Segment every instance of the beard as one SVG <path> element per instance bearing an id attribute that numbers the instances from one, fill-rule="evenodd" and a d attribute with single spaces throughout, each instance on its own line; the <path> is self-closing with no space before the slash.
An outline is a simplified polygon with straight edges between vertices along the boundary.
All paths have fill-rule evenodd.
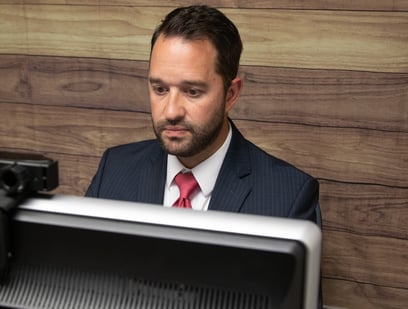
<path id="1" fill-rule="evenodd" d="M 215 110 L 209 121 L 199 126 L 191 124 L 183 119 L 177 120 L 169 120 L 161 121 L 156 123 L 152 120 L 155 134 L 165 151 L 170 154 L 179 157 L 190 157 L 198 154 L 206 149 L 213 144 L 221 132 L 224 122 L 224 104 L 221 104 L 219 109 Z M 168 137 L 162 136 L 166 126 L 170 126 L 172 125 L 176 125 L 184 127 L 191 134 L 190 136 L 181 138 L 177 137 Z"/>

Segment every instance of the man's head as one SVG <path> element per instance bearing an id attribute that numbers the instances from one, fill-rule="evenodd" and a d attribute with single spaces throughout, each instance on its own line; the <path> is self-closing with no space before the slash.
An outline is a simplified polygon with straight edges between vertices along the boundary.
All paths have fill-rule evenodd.
<path id="1" fill-rule="evenodd" d="M 222 76 L 225 89 L 229 87 L 231 81 L 237 76 L 239 67 L 240 58 L 243 47 L 239 32 L 235 25 L 222 13 L 218 10 L 204 5 L 196 5 L 198 6 L 181 7 L 170 12 L 156 29 L 151 40 L 151 52 L 155 43 L 160 35 L 167 37 L 181 37 L 187 40 L 209 40 L 214 46 L 217 52 L 216 67 L 216 72 Z"/>
<path id="2" fill-rule="evenodd" d="M 242 86 L 242 81 L 237 75 L 241 45 L 238 33 L 233 25 L 223 14 L 216 10 L 205 6 L 196 6 L 177 9 L 169 14 L 153 35 L 148 80 L 153 126 L 156 135 L 167 152 L 177 156 L 184 165 L 191 168 L 195 166 L 213 154 L 223 143 L 228 133 L 228 113 L 238 99 Z M 238 41 L 239 51 L 234 50 Z M 234 38 L 227 38 L 231 34 Z M 235 57 L 234 61 L 229 57 Z"/>

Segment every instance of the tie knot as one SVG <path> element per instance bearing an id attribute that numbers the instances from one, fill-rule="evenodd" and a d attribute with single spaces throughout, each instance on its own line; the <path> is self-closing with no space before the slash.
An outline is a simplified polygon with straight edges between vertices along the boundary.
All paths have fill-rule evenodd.
<path id="1" fill-rule="evenodd" d="M 183 173 L 181 172 L 175 176 L 175 182 L 179 188 L 180 194 L 180 195 L 179 199 L 175 202 L 175 206 L 190 208 L 191 208 L 191 204 L 190 197 L 193 192 L 198 188 L 198 184 L 195 178 L 192 173 Z"/>
<path id="2" fill-rule="evenodd" d="M 183 173 L 181 172 L 175 176 L 175 181 L 179 188 L 180 192 L 180 197 L 185 198 L 190 198 L 190 195 L 197 189 L 198 185 L 198 184 L 195 178 L 192 173 Z"/>

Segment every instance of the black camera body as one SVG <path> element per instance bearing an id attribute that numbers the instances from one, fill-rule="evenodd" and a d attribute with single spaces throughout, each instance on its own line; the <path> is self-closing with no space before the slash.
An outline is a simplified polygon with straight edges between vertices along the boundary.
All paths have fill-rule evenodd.
<path id="1" fill-rule="evenodd" d="M 58 162 L 47 158 L 41 155 L 31 154 L 0 152 L 0 286 L 8 280 L 9 264 L 9 260 L 12 255 L 11 251 L 9 223 L 13 210 L 20 203 L 31 194 L 40 191 L 49 191 L 54 189 L 59 185 L 58 166 Z"/>
<path id="2" fill-rule="evenodd" d="M 0 152 L 0 188 L 6 191 L 8 195 L 16 195 L 40 191 L 49 191 L 54 189 L 59 185 L 58 166 L 58 162 L 37 154 L 10 153 L 6 152 Z"/>

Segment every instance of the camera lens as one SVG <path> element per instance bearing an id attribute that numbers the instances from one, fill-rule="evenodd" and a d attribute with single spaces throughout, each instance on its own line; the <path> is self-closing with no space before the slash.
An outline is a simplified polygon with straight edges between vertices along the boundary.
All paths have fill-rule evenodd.
<path id="1" fill-rule="evenodd" d="M 2 188 L 8 192 L 13 194 L 20 193 L 27 189 L 27 186 L 29 182 L 29 176 L 26 170 L 23 166 L 15 165 L 12 165 L 4 167 L 0 170 L 0 188 Z"/>

